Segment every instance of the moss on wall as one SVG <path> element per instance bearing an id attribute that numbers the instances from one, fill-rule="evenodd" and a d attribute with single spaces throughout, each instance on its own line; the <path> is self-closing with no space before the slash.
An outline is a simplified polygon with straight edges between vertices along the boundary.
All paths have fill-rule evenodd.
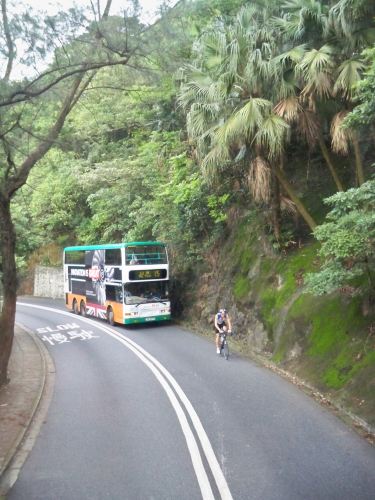
<path id="1" fill-rule="evenodd" d="M 275 363 L 305 379 L 319 390 L 332 395 L 348 408 L 371 424 L 375 425 L 375 341 L 371 334 L 374 318 L 362 316 L 361 299 L 335 295 L 320 297 L 303 294 L 303 281 L 305 273 L 314 270 L 318 264 L 317 252 L 319 247 L 317 243 L 310 244 L 279 257 L 262 254 L 251 226 L 243 224 L 239 229 L 234 240 L 233 292 L 236 302 L 244 304 L 249 300 L 253 300 L 257 305 L 261 319 L 267 330 L 269 340 L 274 348 L 272 358 Z M 256 272 L 251 272 L 258 259 Z"/>
<path id="2" fill-rule="evenodd" d="M 321 391 L 331 394 L 342 402 L 352 411 L 366 419 L 371 425 L 375 425 L 375 416 L 373 410 L 375 406 L 375 341 L 373 333 L 374 317 L 363 317 L 361 308 L 362 306 L 360 297 L 353 298 L 336 295 L 317 297 L 302 294 L 289 309 L 279 344 L 273 355 L 273 360 L 307 380 Z M 297 357 L 290 356 L 297 344 L 300 352 Z M 366 382 L 363 386 L 357 383 L 357 379 Z M 372 393 L 366 388 L 372 385 Z"/>
<path id="3" fill-rule="evenodd" d="M 315 267 L 318 244 L 313 244 L 291 252 L 289 255 L 280 257 L 271 264 L 269 260 L 266 260 L 264 269 L 260 274 L 256 285 L 261 317 L 269 332 L 270 338 L 274 340 L 275 329 L 279 321 L 281 313 L 295 293 L 303 284 L 303 277 L 306 272 L 310 271 Z M 280 352 L 277 352 L 277 359 L 280 359 Z"/>

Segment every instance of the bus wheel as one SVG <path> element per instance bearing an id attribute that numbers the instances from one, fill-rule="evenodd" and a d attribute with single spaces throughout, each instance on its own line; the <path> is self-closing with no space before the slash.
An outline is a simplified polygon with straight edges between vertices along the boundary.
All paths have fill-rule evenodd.
<path id="1" fill-rule="evenodd" d="M 86 311 L 85 302 L 83 301 L 81 301 L 80 306 L 80 312 L 81 316 L 85 317 L 86 315 Z"/>
<path id="2" fill-rule="evenodd" d="M 113 310 L 110 306 L 107 310 L 107 319 L 108 323 L 112 326 L 114 325 L 114 315 Z"/>
<path id="3" fill-rule="evenodd" d="M 73 304 L 73 310 L 74 314 L 79 314 L 78 304 L 76 300 L 77 299 L 74 299 Z"/>

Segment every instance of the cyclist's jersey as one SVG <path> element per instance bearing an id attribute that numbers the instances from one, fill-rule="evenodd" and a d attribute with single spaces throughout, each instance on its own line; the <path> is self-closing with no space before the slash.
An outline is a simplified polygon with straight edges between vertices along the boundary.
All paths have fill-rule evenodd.
<path id="1" fill-rule="evenodd" d="M 226 315 L 224 315 L 220 312 L 219 311 L 216 315 L 216 319 L 218 326 L 220 326 L 221 327 L 226 325 Z"/>

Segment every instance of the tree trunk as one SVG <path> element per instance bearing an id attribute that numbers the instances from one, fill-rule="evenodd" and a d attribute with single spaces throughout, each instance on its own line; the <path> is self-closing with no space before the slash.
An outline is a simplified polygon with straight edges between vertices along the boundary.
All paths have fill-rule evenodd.
<path id="1" fill-rule="evenodd" d="M 10 209 L 10 199 L 0 195 L 0 250 L 2 277 L 3 303 L 0 318 L 0 385 L 7 383 L 8 364 L 13 342 L 17 292 L 16 262 L 15 259 L 15 243 L 16 239 L 14 226 L 12 221 Z"/>
<path id="2" fill-rule="evenodd" d="M 319 136 L 318 140 L 321 151 L 330 171 L 331 174 L 333 178 L 337 188 L 340 191 L 344 191 L 344 189 L 340 179 L 339 179 L 335 166 L 334 166 L 328 149 L 326 145 L 322 136 Z"/>
<path id="3" fill-rule="evenodd" d="M 359 143 L 356 133 L 353 133 L 354 136 L 352 140 L 355 156 L 356 174 L 357 184 L 358 186 L 362 185 L 365 181 L 365 179 L 362 161 Z"/>
<path id="4" fill-rule="evenodd" d="M 295 192 L 293 188 L 287 179 L 283 171 L 279 167 L 275 166 L 275 173 L 280 183 L 285 190 L 288 194 L 291 199 L 295 204 L 298 211 L 305 221 L 311 230 L 313 231 L 317 224 L 307 210 L 303 203 L 298 197 Z"/>
<path id="5" fill-rule="evenodd" d="M 3 82 L 8 82 L 10 77 L 13 66 L 15 55 L 16 55 L 15 48 L 12 38 L 8 20 L 6 1 L 5 0 L 1 0 L 1 7 L 3 30 L 5 37 L 7 48 L 7 64 L 4 76 L 2 78 Z"/>
<path id="6" fill-rule="evenodd" d="M 0 195 L 0 250 L 3 292 L 3 304 L 0 319 L 0 385 L 6 382 L 9 359 L 13 342 L 17 293 L 17 276 L 15 254 L 16 236 L 10 209 L 11 199 L 18 189 L 24 185 L 32 168 L 46 153 L 52 146 L 60 131 L 79 91 L 80 84 L 84 75 L 83 74 L 76 78 L 62 106 L 59 114 L 45 141 L 43 141 L 33 150 L 16 171 L 15 175 L 9 177 Z"/>
<path id="7" fill-rule="evenodd" d="M 280 195 L 280 186 L 279 181 L 277 177 L 273 168 L 271 170 L 271 202 L 272 222 L 274 234 L 276 241 L 280 242 L 281 232 L 281 218 Z"/>

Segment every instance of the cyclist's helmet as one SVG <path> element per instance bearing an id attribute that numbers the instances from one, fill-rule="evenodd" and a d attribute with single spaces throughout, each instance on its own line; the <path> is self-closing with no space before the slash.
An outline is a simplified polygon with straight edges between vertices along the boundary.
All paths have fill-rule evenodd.
<path id="1" fill-rule="evenodd" d="M 227 312 L 228 311 L 224 308 L 220 308 L 219 312 L 223 315 L 225 315 Z"/>

